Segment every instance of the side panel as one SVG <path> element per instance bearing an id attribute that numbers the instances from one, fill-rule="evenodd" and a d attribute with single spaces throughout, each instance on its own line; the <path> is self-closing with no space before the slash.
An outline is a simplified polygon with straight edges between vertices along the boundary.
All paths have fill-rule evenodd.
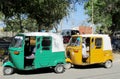
<path id="1" fill-rule="evenodd" d="M 8 49 L 10 50 L 10 60 L 16 68 L 20 69 L 24 69 L 24 50 L 23 49 L 25 48 L 21 47 L 23 48 L 12 48 Z M 19 54 L 14 54 L 14 52 L 19 52 Z"/>
<path id="2" fill-rule="evenodd" d="M 81 65 L 82 63 L 82 46 L 80 45 L 81 46 L 69 47 L 71 46 L 67 47 L 67 56 L 72 62 L 72 64 Z"/>
<path id="3" fill-rule="evenodd" d="M 65 63 L 65 52 L 63 51 L 59 52 L 53 52 L 50 60 L 49 66 L 55 66 L 60 63 L 63 64 Z"/>
<path id="4" fill-rule="evenodd" d="M 91 40 L 90 49 L 90 64 L 99 63 L 104 61 L 104 57 L 103 44 L 103 39 L 101 38 L 94 38 L 96 37 L 92 38 L 91 38 L 90 42 Z"/>
<path id="5" fill-rule="evenodd" d="M 82 46 L 80 46 L 72 49 L 74 50 L 71 52 L 72 58 L 72 60 L 73 64 L 77 65 L 81 65 L 82 63 Z"/>
<path id="6" fill-rule="evenodd" d="M 45 67 L 49 66 L 51 60 L 52 54 L 52 37 L 37 37 L 36 40 L 37 41 L 36 46 L 37 47 L 35 57 L 36 57 L 34 61 L 35 63 L 35 68 Z"/>
<path id="7" fill-rule="evenodd" d="M 18 35 L 17 37 L 16 35 L 10 45 L 9 49 L 10 59 L 11 62 L 16 68 L 21 70 L 24 69 L 24 36 L 22 35 Z"/>
<path id="8" fill-rule="evenodd" d="M 102 62 L 107 62 L 105 61 L 109 60 L 113 61 L 113 57 L 112 50 L 105 50 L 104 53 L 104 61 Z"/>

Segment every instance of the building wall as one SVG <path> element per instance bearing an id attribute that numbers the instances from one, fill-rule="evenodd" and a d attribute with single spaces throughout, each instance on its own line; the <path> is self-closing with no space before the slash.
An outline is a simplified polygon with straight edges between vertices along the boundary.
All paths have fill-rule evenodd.
<path id="1" fill-rule="evenodd" d="M 79 26 L 80 35 L 81 34 L 92 34 L 92 27 L 84 26 Z"/>
<path id="2" fill-rule="evenodd" d="M 12 36 L 16 35 L 16 33 L 10 32 L 0 32 L 0 37 L 14 37 Z"/>

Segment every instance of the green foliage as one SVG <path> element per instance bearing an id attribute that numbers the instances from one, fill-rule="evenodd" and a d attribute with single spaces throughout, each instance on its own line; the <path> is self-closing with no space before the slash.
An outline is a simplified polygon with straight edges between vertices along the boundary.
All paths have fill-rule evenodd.
<path id="1" fill-rule="evenodd" d="M 101 28 L 98 28 L 104 31 L 104 33 L 112 33 L 116 30 L 119 30 L 120 29 L 119 24 L 120 26 L 120 19 L 119 21 L 120 15 L 120 1 L 118 0 L 113 0 L 115 1 L 111 0 L 88 0 L 90 1 L 86 2 L 85 6 L 86 12 L 90 17 L 91 15 L 91 19 L 89 20 L 91 23 L 92 17 L 92 1 L 93 3 L 93 12 L 94 16 L 93 14 L 94 22 L 94 24 L 98 24 L 101 25 Z"/>
<path id="2" fill-rule="evenodd" d="M 39 2 L 36 2 L 39 0 L 34 0 L 36 1 L 32 1 L 34 2 L 30 5 L 29 6 L 28 13 L 29 11 L 29 17 L 36 19 L 38 24 L 39 24 L 39 30 L 44 29 L 49 30 L 50 28 L 49 27 L 51 26 L 51 30 L 53 26 L 52 26 L 55 22 L 59 23 L 59 22 L 63 17 L 67 15 L 68 11 L 67 8 L 69 5 L 67 1 L 63 0 L 45 0 L 39 4 Z"/>
<path id="3" fill-rule="evenodd" d="M 20 25 L 19 22 L 20 24 L 19 18 L 16 16 L 15 16 L 11 18 L 6 18 L 6 22 L 5 20 L 7 27 L 3 29 L 5 30 L 3 31 L 11 31 L 12 29 L 12 32 L 21 32 L 19 25 Z M 22 23 L 21 21 L 22 28 L 24 32 L 27 31 L 37 31 L 37 24 L 35 20 L 30 18 L 25 18 L 25 16 L 24 15 L 20 16 L 23 17 L 21 19 Z"/>
<path id="4" fill-rule="evenodd" d="M 38 28 L 37 26 L 38 31 L 42 30 L 43 29 L 47 30 L 47 31 L 52 29 L 57 27 L 56 26 L 58 23 L 59 25 L 60 20 L 67 15 L 68 15 L 69 11 L 69 10 L 73 9 L 71 8 L 71 4 L 75 5 L 76 3 L 80 3 L 85 1 L 87 0 L 0 0 L 0 12 L 2 12 L 5 16 L 5 22 L 7 25 L 8 26 L 4 29 L 8 30 L 9 27 L 9 30 L 18 31 L 19 33 L 19 31 L 23 32 L 25 28 L 26 29 L 30 27 L 35 27 L 36 23 L 37 23 Z M 27 18 L 23 20 L 21 16 L 23 15 L 26 15 Z M 29 26 L 32 25 L 33 22 L 33 26 Z M 31 31 L 30 29 L 27 30 Z M 32 23 L 28 24 L 30 22 Z M 31 21 L 29 20 L 32 19 Z M 33 20 L 35 21 L 32 21 Z M 24 26 L 25 25 L 27 26 Z M 17 30 L 14 30 L 15 29 Z"/>
<path id="5" fill-rule="evenodd" d="M 23 0 L 16 0 L 18 1 L 14 0 L 0 0 L 0 10 L 3 14 L 5 16 L 4 19 L 5 24 L 6 22 L 6 26 L 5 30 L 7 31 L 8 30 L 12 30 L 14 32 L 19 32 L 17 31 L 23 32 L 22 19 L 21 18 L 23 17 L 20 17 L 24 14 L 27 14 L 26 9 L 28 8 L 24 6 L 28 5 L 26 4 L 28 3 L 27 0 L 26 1 L 26 2 Z"/>
<path id="6" fill-rule="evenodd" d="M 4 19 L 3 18 L 3 15 L 0 11 L 0 20 Z"/>

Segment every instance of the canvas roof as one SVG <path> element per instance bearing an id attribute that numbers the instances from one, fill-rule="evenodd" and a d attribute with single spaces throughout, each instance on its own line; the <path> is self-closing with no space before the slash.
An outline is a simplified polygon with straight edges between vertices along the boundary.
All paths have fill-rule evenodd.
<path id="1" fill-rule="evenodd" d="M 53 41 L 52 44 L 52 52 L 54 52 L 65 51 L 63 43 L 63 39 L 61 35 L 56 33 L 42 32 L 31 32 L 27 33 L 20 33 L 26 36 L 51 36 Z"/>
<path id="2" fill-rule="evenodd" d="M 84 34 L 82 35 L 72 35 L 75 36 L 88 37 L 101 37 L 103 40 L 103 50 L 112 50 L 111 41 L 110 37 L 108 36 L 110 35 L 104 34 Z"/>

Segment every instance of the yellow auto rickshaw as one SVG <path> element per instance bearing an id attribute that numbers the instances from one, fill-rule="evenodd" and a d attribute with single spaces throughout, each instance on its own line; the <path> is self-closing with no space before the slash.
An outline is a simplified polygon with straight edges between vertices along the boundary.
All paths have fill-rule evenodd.
<path id="1" fill-rule="evenodd" d="M 66 67 L 69 68 L 72 66 L 70 65 L 83 65 L 98 64 L 103 64 L 104 66 L 104 67 L 108 68 L 112 67 L 113 56 L 112 53 L 111 40 L 109 36 L 105 34 L 85 34 L 83 35 L 73 35 L 70 40 L 68 46 L 66 48 L 66 62 L 68 63 Z M 84 46 L 83 44 L 84 42 Z"/>

